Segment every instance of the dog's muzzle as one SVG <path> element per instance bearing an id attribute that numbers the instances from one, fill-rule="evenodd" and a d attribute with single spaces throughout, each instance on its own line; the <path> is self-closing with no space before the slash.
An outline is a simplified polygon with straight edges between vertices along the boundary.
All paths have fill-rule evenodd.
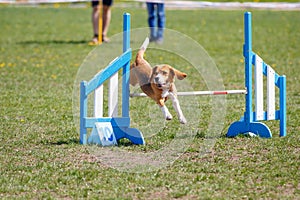
<path id="1" fill-rule="evenodd" d="M 154 83 L 155 83 L 157 87 L 161 89 L 162 88 L 167 84 L 165 83 L 160 82 L 159 77 L 155 77 L 154 79 Z"/>

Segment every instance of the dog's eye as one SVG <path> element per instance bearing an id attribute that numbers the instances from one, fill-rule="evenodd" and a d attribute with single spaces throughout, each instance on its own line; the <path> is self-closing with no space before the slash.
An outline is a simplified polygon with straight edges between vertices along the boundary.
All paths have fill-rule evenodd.
<path id="1" fill-rule="evenodd" d="M 167 72 L 166 71 L 162 71 L 163 76 L 164 75 L 167 75 Z"/>

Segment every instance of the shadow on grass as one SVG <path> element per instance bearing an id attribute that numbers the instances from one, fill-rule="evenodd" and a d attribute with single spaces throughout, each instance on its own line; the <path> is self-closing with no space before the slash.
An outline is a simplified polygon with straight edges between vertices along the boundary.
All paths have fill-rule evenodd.
<path id="1" fill-rule="evenodd" d="M 56 146 L 64 145 L 79 144 L 79 140 L 74 138 L 70 138 L 72 139 L 61 140 L 52 142 L 48 142 L 48 144 L 53 145 L 58 145 Z M 118 146 L 123 146 L 127 147 L 130 146 L 135 146 L 135 144 L 134 144 L 129 140 L 125 138 L 118 140 Z"/>
<path id="2" fill-rule="evenodd" d="M 57 44 L 86 44 L 89 43 L 85 40 L 77 40 L 79 41 L 75 40 L 46 40 L 42 41 L 34 40 L 28 40 L 30 41 L 25 41 L 17 42 L 17 44 L 25 45 L 36 44 L 42 45 Z"/>
<path id="3" fill-rule="evenodd" d="M 118 140 L 118 146 L 122 146 L 126 147 L 130 146 L 134 146 L 137 144 L 134 144 L 129 140 L 125 138 L 121 138 L 123 139 Z"/>
<path id="4" fill-rule="evenodd" d="M 79 144 L 79 140 L 77 139 L 72 138 L 70 139 L 65 140 L 61 140 L 54 142 L 50 142 L 47 144 L 54 145 L 59 145 L 57 146 L 62 145 L 66 145 L 75 144 Z"/>

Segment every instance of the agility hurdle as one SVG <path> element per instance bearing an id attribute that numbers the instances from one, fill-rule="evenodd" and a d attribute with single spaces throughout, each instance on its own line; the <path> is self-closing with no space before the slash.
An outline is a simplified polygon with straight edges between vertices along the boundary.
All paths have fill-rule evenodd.
<path id="1" fill-rule="evenodd" d="M 276 120 L 280 120 L 280 132 L 279 136 L 286 136 L 286 79 L 285 75 L 280 76 L 254 52 L 252 50 L 252 28 L 251 13 L 247 11 L 244 15 L 244 37 L 245 43 L 243 47 L 243 52 L 245 64 L 245 87 L 247 91 L 245 98 L 245 112 L 243 117 L 238 121 L 231 124 L 226 135 L 229 137 L 233 137 L 239 134 L 243 134 L 252 133 L 261 137 L 270 138 L 272 134 L 268 126 L 259 121 Z M 267 77 L 267 111 L 264 111 L 263 80 L 263 75 Z M 252 66 L 254 66 L 254 77 L 255 85 L 254 89 L 255 93 L 255 110 L 253 113 L 252 102 Z M 275 85 L 279 90 L 279 110 L 275 110 Z"/>
<path id="2" fill-rule="evenodd" d="M 82 81 L 80 84 L 80 144 L 111 142 L 124 138 L 129 139 L 134 144 L 145 144 L 144 138 L 142 134 L 138 129 L 130 128 L 129 107 L 129 86 L 130 64 L 132 56 L 132 51 L 130 47 L 130 14 L 126 13 L 123 16 L 123 54 L 115 59 L 104 69 L 97 74 L 89 81 Z M 105 81 L 109 81 L 108 102 L 108 117 L 103 117 L 103 84 Z M 122 116 L 118 116 L 118 82 L 118 71 L 122 69 Z M 94 117 L 88 117 L 88 96 L 93 93 L 94 91 Z M 90 141 L 87 136 L 87 128 L 93 128 L 99 136 L 96 142 L 92 137 Z"/>
<path id="3" fill-rule="evenodd" d="M 229 137 L 233 137 L 239 134 L 248 134 L 249 132 L 259 136 L 268 138 L 272 136 L 270 129 L 264 124 L 258 121 L 276 120 L 280 120 L 280 136 L 286 136 L 286 78 L 284 75 L 280 76 L 256 54 L 252 50 L 252 38 L 251 13 L 247 11 L 244 15 L 244 37 L 245 43 L 243 47 L 243 52 L 245 64 L 245 90 L 235 90 L 213 91 L 202 91 L 182 92 L 178 92 L 178 96 L 191 96 L 214 95 L 243 94 L 245 94 L 245 112 L 241 120 L 231 124 L 226 135 Z M 252 111 L 252 65 L 254 65 L 255 74 L 254 78 L 255 82 L 255 112 Z M 267 76 L 267 111 L 265 112 L 263 108 L 264 103 L 263 88 L 263 75 Z M 275 111 L 275 86 L 279 88 L 280 92 L 279 99 L 280 97 L 280 109 Z M 143 93 L 131 93 L 129 97 L 146 97 L 147 95 Z"/>

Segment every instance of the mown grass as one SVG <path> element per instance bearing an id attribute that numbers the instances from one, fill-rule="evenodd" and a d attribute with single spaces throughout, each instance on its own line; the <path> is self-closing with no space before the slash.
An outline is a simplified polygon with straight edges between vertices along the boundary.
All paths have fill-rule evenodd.
<path id="1" fill-rule="evenodd" d="M 297 0 L 235 0 L 237 1 L 233 0 L 208 0 L 208 2 L 290 2 L 288 3 L 295 2 L 300 2 Z M 194 0 L 196 1 L 198 0 Z"/>
<path id="2" fill-rule="evenodd" d="M 230 123 L 239 119 L 243 112 L 244 96 L 227 96 L 227 113 L 223 131 L 211 151 L 203 155 L 201 151 L 204 133 L 197 134 L 187 151 L 171 165 L 149 173 L 124 173 L 105 165 L 89 152 L 89 148 L 78 144 L 78 133 L 73 120 L 72 103 L 73 84 L 78 68 L 88 53 L 94 48 L 86 45 L 92 35 L 90 20 L 90 8 L 9 7 L 0 7 L 0 62 L 1 86 L 0 135 L 1 141 L 0 152 L 0 197 L 4 199 L 61 198 L 136 199 L 169 199 L 173 198 L 192 199 L 256 199 L 260 198 L 271 199 L 297 199 L 300 195 L 299 157 L 300 153 L 299 142 L 300 107 L 299 70 L 300 61 L 299 40 L 300 21 L 299 12 L 271 11 L 253 11 L 253 49 L 261 55 L 278 73 L 287 75 L 287 138 L 278 138 L 278 122 L 269 123 L 274 135 L 272 139 L 249 138 L 245 137 L 229 138 L 223 137 Z M 242 44 L 243 40 L 243 11 L 185 10 L 181 11 L 171 10 L 167 12 L 167 27 L 181 32 L 191 37 L 204 47 L 216 63 L 227 89 L 241 89 L 243 82 Z M 133 28 L 146 27 L 146 11 L 142 9 L 124 8 L 114 7 L 110 35 L 121 32 L 122 12 L 131 12 Z M 161 133 L 151 138 L 147 138 L 148 145 L 144 147 L 124 146 L 116 147 L 130 151 L 143 152 L 154 151 L 172 140 L 172 131 L 165 134 Z M 211 111 L 206 105 L 201 105 L 201 115 L 204 119 L 200 126 L 205 126 Z M 165 59 L 172 61 L 166 54 Z M 205 97 L 201 102 L 208 102 Z M 136 113 L 142 108 L 135 108 Z M 158 140 L 165 142 L 160 144 Z"/>

